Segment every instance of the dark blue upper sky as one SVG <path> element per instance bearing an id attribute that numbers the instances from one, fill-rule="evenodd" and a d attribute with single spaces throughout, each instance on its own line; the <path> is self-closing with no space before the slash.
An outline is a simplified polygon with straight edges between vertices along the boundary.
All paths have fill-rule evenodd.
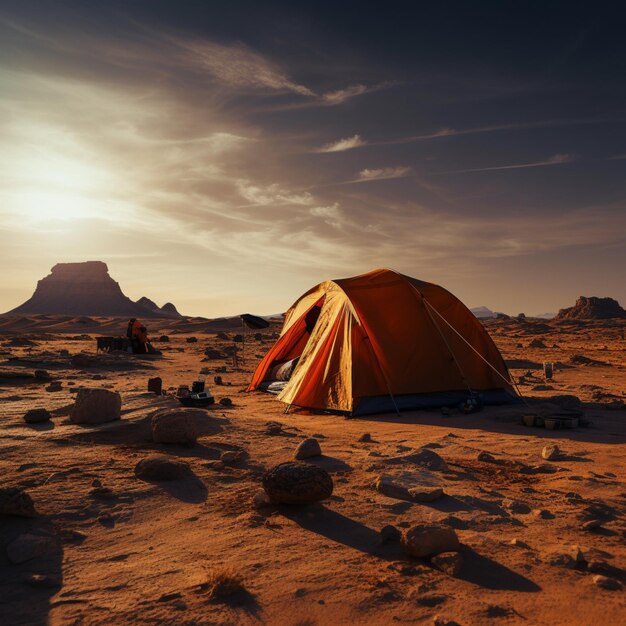
<path id="1" fill-rule="evenodd" d="M 544 2 L 436 2 L 339 3 L 237 2 L 4 2 L 0 3 L 0 138 L 0 224 L 5 260 L 19 269 L 15 279 L 0 285 L 0 309 L 16 305 L 54 261 L 105 259 L 133 296 L 144 295 L 134 267 L 145 277 L 162 277 L 149 292 L 182 303 L 181 309 L 209 315 L 246 309 L 269 312 L 283 308 L 312 283 L 385 265 L 447 286 L 470 305 L 486 304 L 501 310 L 539 312 L 569 305 L 577 295 L 611 295 L 626 301 L 626 222 L 624 172 L 626 160 L 626 47 L 620 3 Z M 222 298 L 209 305 L 192 287 L 207 271 L 217 273 L 214 289 Z"/>

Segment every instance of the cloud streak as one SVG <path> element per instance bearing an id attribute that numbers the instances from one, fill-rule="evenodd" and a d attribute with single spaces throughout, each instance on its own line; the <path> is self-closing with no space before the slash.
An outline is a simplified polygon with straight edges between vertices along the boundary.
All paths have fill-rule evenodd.
<path id="1" fill-rule="evenodd" d="M 433 175 L 439 175 L 457 173 L 465 173 L 478 172 L 497 171 L 523 169 L 550 166 L 560 165 L 574 162 L 578 159 L 573 155 L 567 154 L 556 154 L 544 160 L 527 163 L 516 164 L 464 169 L 452 170 L 434 173 Z"/>
<path id="2" fill-rule="evenodd" d="M 329 143 L 316 150 L 316 152 L 325 153 L 341 152 L 368 145 L 357 133 L 351 137 L 344 138 L 334 142 Z"/>

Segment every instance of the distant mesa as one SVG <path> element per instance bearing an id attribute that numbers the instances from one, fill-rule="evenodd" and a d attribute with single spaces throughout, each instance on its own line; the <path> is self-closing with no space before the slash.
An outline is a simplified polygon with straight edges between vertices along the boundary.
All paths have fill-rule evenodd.
<path id="1" fill-rule="evenodd" d="M 626 311 L 621 307 L 617 301 L 611 298 L 589 297 L 582 296 L 577 299 L 576 304 L 572 307 L 561 309 L 555 317 L 556 320 L 571 319 L 599 319 L 626 318 Z"/>
<path id="2" fill-rule="evenodd" d="M 79 263 L 59 263 L 52 268 L 50 274 L 39 281 L 32 297 L 21 305 L 7 313 L 7 315 L 43 315 L 100 316 L 157 317 L 181 317 L 175 307 L 169 303 L 161 309 L 149 298 L 142 298 L 136 302 L 124 295 L 118 283 L 109 276 L 107 264 L 98 260 Z"/>
<path id="3" fill-rule="evenodd" d="M 476 318 L 481 319 L 491 319 L 496 318 L 496 313 L 485 306 L 475 307 L 470 309 Z"/>

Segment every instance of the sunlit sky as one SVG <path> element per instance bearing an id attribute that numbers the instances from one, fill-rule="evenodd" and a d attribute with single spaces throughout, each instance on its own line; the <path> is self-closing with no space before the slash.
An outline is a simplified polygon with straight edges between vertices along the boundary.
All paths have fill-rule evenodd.
<path id="1" fill-rule="evenodd" d="M 616 3 L 530 2 L 386 2 L 379 6 L 350 2 L 59 1 L 2 0 L 0 8 L 0 311 L 10 310 L 31 296 L 36 283 L 57 262 L 103 260 L 128 297 L 174 302 L 182 313 L 212 317 L 247 311 L 262 314 L 281 312 L 314 283 L 386 266 L 447 287 L 469 306 L 485 305 L 500 312 L 538 314 L 572 305 L 578 295 L 613 296 L 626 306 L 626 39 Z"/>

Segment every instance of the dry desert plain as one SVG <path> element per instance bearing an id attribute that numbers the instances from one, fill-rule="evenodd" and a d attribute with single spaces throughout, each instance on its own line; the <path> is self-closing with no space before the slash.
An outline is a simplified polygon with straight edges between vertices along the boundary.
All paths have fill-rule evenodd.
<path id="1" fill-rule="evenodd" d="M 0 319 L 0 455 L 1 487 L 22 487 L 34 501 L 37 517 L 0 517 L 0 624 L 5 626 L 51 624 L 280 624 L 299 626 L 330 624 L 590 625 L 623 623 L 626 619 L 626 409 L 626 321 L 494 321 L 485 323 L 517 379 L 530 371 L 520 388 L 534 411 L 548 413 L 566 408 L 581 411 L 591 424 L 567 431 L 522 426 L 526 405 L 488 407 L 476 414 L 417 411 L 355 419 L 298 410 L 285 414 L 283 405 L 270 395 L 245 392 L 246 383 L 280 327 L 273 325 L 258 341 L 248 336 L 245 364 L 234 369 L 230 357 L 206 359 L 204 350 L 230 347 L 237 325 L 182 320 L 149 322 L 152 338 L 167 333 L 170 342 L 155 342 L 163 357 L 143 358 L 121 353 L 95 354 L 95 336 L 125 333 L 125 320 L 36 317 Z M 292 458 L 298 443 L 313 435 L 324 453 L 306 461 L 327 469 L 334 481 L 333 496 L 319 504 L 266 506 L 252 504 L 266 469 Z M 179 406 L 173 396 L 147 393 L 147 378 L 161 376 L 166 390 L 204 377 L 217 399 L 230 397 L 233 406 L 215 405 L 197 418 L 200 437 L 194 446 L 154 443 L 149 420 L 156 410 Z M 453 576 L 427 560 L 407 556 L 388 524 L 400 531 L 431 520 L 453 527 L 461 542 L 462 568 Z M 373 487 L 379 474 L 416 470 L 423 447 L 442 458 L 443 497 L 431 502 L 412 502 L 386 496 Z M 68 417 L 78 387 L 105 387 L 122 394 L 122 420 L 99 425 L 73 424 Z M 135 475 L 136 463 L 156 452 L 190 464 L 190 474 L 169 482 L 143 480 Z M 31 537 L 32 558 L 15 564 L 6 547 L 24 534 Z M 32 408 L 48 408 L 53 418 L 40 424 L 26 424 L 22 416 Z M 558 362 L 553 382 L 542 380 L 541 362 Z M 561 451 L 557 460 L 542 459 L 542 449 L 556 443 Z M 45 369 L 57 385 L 32 374 Z M 218 367 L 224 383 L 217 387 L 213 381 Z M 230 333 L 227 339 L 216 337 L 219 330 Z"/>

